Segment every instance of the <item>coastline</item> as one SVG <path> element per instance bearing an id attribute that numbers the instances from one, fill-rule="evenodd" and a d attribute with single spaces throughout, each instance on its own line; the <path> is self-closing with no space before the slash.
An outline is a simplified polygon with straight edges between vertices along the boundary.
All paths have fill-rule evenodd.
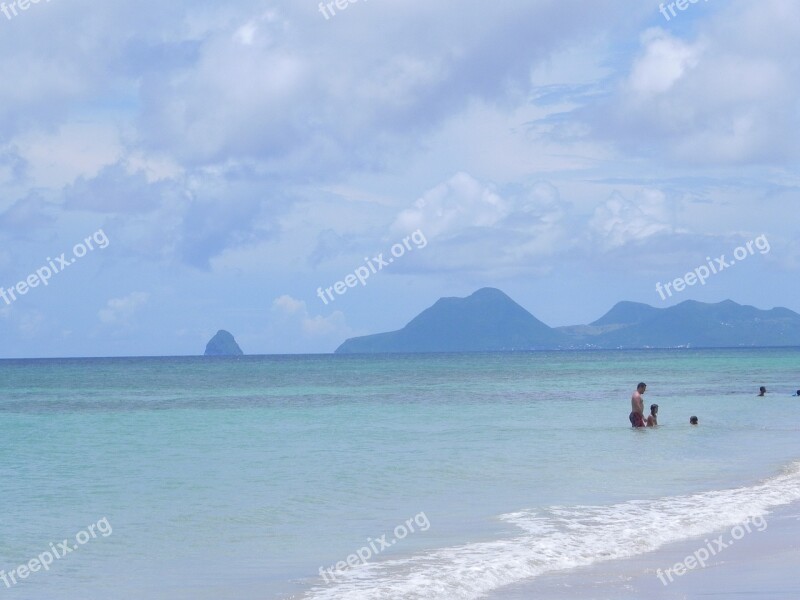
<path id="1" fill-rule="evenodd" d="M 526 600 L 533 598 L 544 600 L 638 600 L 642 598 L 661 600 L 685 600 L 717 597 L 722 598 L 736 597 L 781 600 L 800 597 L 800 586 L 796 574 L 800 558 L 800 501 L 773 510 L 763 518 L 767 525 L 761 532 L 755 529 L 708 560 L 704 569 L 698 566 L 669 581 L 662 573 L 706 546 L 706 540 L 712 540 L 721 535 L 729 536 L 731 529 L 718 531 L 711 535 L 669 544 L 655 551 L 628 559 L 603 562 L 588 567 L 547 574 L 531 581 L 501 588 L 486 596 L 487 600 Z M 662 579 L 657 575 L 661 569 Z"/>

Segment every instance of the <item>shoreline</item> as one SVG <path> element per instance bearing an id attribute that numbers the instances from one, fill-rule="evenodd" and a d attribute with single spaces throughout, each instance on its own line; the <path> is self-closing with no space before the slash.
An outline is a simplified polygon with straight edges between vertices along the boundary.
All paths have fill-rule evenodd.
<path id="1" fill-rule="evenodd" d="M 800 501 L 781 507 L 764 516 L 766 527 L 761 531 L 755 528 L 708 560 L 703 569 L 698 565 L 679 576 L 674 573 L 670 583 L 664 572 L 679 563 L 692 564 L 687 559 L 722 535 L 728 540 L 732 529 L 718 531 L 711 535 L 668 544 L 658 550 L 627 559 L 601 562 L 574 570 L 549 573 L 530 581 L 501 588 L 485 596 L 489 600 L 526 600 L 533 598 L 544 600 L 638 600 L 642 598 L 666 600 L 743 597 L 781 600 L 800 597 L 800 583 L 795 575 L 800 561 Z"/>

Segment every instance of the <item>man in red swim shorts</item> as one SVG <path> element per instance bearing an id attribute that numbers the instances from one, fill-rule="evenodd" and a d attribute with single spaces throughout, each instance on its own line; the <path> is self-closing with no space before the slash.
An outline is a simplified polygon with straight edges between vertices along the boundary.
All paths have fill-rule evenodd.
<path id="1" fill-rule="evenodd" d="M 644 412 L 644 404 L 642 394 L 644 394 L 646 390 L 646 384 L 642 382 L 638 384 L 637 389 L 633 394 L 631 400 L 632 411 L 629 416 L 632 427 L 636 428 L 641 427 L 645 427 Z"/>

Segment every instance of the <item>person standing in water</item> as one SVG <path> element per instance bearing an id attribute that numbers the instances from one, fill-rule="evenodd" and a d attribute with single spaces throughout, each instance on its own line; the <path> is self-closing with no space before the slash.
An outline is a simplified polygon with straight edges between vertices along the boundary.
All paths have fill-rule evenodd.
<path id="1" fill-rule="evenodd" d="M 650 408 L 650 414 L 647 418 L 646 425 L 648 427 L 655 427 L 659 424 L 657 422 L 658 404 L 652 404 Z"/>
<path id="2" fill-rule="evenodd" d="M 642 394 L 644 394 L 646 390 L 646 384 L 642 382 L 638 384 L 637 389 L 633 394 L 631 400 L 631 404 L 632 410 L 629 417 L 632 427 L 636 428 L 645 427 L 644 412 L 644 406 Z"/>
<path id="3" fill-rule="evenodd" d="M 767 390 L 765 386 L 761 386 L 759 389 L 759 392 L 758 397 L 763 397 L 766 395 L 767 391 Z"/>

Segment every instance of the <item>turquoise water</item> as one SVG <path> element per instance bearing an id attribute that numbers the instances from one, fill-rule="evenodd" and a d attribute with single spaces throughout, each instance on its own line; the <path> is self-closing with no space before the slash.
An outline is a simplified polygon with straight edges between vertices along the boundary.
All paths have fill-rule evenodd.
<path id="1" fill-rule="evenodd" d="M 0 591 L 11 599 L 44 598 L 471 598 L 552 568 L 567 568 L 609 555 L 630 555 L 653 548 L 624 534 L 617 513 L 641 506 L 665 516 L 664 528 L 695 534 L 717 517 L 720 523 L 800 498 L 800 476 L 793 465 L 800 457 L 800 399 L 790 397 L 800 385 L 800 349 L 770 349 L 438 355 L 375 357 L 344 356 L 37 360 L 0 362 L 0 502 L 0 570 L 8 572 L 105 517 L 114 533 L 92 539 L 51 565 Z M 319 574 L 384 535 L 394 540 L 397 526 L 415 529 L 360 567 L 343 569 L 329 584 Z M 634 431 L 629 427 L 630 395 L 639 380 L 649 384 L 644 402 L 660 404 L 658 431 Z M 687 503 L 696 514 L 718 515 L 696 523 L 687 516 Z M 767 398 L 754 397 L 760 384 L 771 390 Z M 687 424 L 693 413 L 701 419 L 698 429 Z M 602 523 L 602 537 L 586 523 Z"/>

